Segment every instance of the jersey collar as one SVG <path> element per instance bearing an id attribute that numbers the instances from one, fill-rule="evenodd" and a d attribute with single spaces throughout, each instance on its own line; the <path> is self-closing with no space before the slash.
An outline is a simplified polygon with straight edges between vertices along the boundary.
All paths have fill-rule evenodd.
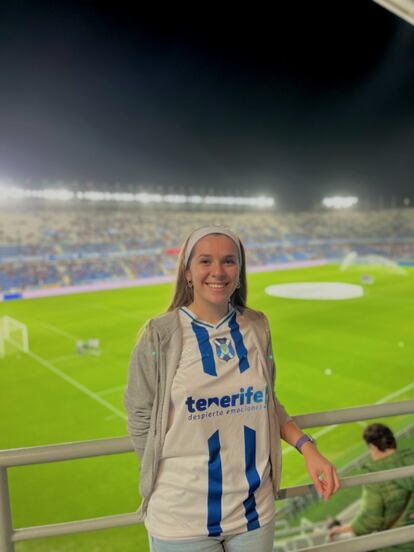
<path id="1" fill-rule="evenodd" d="M 191 310 L 186 307 L 180 307 L 179 310 L 187 316 L 195 324 L 214 329 L 218 329 L 220 327 L 228 320 L 229 320 L 236 311 L 236 309 L 232 306 L 230 306 L 230 310 L 221 320 L 216 323 L 218 324 L 213 324 L 209 322 L 204 321 L 198 318 Z"/>

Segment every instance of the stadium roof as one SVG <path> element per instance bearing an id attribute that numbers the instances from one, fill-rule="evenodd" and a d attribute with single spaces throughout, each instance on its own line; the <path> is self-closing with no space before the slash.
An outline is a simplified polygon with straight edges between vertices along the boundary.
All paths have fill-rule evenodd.
<path id="1" fill-rule="evenodd" d="M 414 159 L 412 155 L 414 108 L 411 91 L 414 83 L 414 26 L 370 0 L 348 0 L 340 4 L 326 1 L 298 4 L 279 4 L 276 15 L 260 8 L 215 11 L 212 6 L 199 18 L 183 12 L 174 4 L 161 20 L 158 14 L 146 13 L 134 3 L 60 2 L 43 1 L 7 3 L 0 18 L 0 179 L 92 182 L 118 193 L 139 187 L 157 193 L 222 194 L 230 196 L 259 194 L 276 197 L 281 206 L 306 207 L 326 196 L 337 195 L 367 197 L 376 202 L 382 196 L 389 202 L 394 194 L 399 202 L 411 194 Z M 383 2 L 402 11 L 413 2 Z"/>

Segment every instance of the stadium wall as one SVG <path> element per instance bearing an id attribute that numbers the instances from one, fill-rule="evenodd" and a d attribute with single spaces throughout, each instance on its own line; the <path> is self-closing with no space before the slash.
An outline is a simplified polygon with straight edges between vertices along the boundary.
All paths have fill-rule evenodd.
<path id="1" fill-rule="evenodd" d="M 49 288 L 25 291 L 16 293 L 5 293 L 0 296 L 0 302 L 19 299 L 29 299 L 45 297 L 102 291 L 135 287 L 147 285 L 153 285 L 173 282 L 175 278 L 174 274 L 173 275 L 160 276 L 141 278 L 133 280 L 117 280 L 81 285 Z M 253 273 L 275 271 L 295 269 L 307 267 L 323 266 L 330 262 L 325 259 L 315 259 L 317 260 L 300 261 L 272 264 L 252 267 L 248 272 Z"/>

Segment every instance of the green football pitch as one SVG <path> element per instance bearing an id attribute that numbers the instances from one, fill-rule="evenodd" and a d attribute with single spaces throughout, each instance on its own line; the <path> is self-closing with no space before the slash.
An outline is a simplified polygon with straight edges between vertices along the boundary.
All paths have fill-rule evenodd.
<path id="1" fill-rule="evenodd" d="M 27 324 L 31 349 L 27 354 L 11 351 L 0 363 L 0 449 L 5 449 L 122 436 L 127 434 L 123 398 L 129 356 L 139 329 L 147 319 L 165 310 L 171 296 L 171 284 L 83 294 L 0 303 L 0 316 L 7 315 Z M 323 267 L 255 274 L 249 275 L 249 305 L 267 313 L 270 320 L 277 366 L 277 395 L 292 415 L 360 405 L 414 399 L 414 271 L 410 269 L 405 277 L 371 270 L 375 283 L 364 285 L 364 297 L 349 300 L 325 301 L 286 299 L 266 296 L 264 290 L 267 285 L 291 282 L 344 282 L 361 285 L 361 276 L 367 269 L 355 269 L 342 274 L 334 264 Z M 133 453 L 14 468 L 8 470 L 14 527 L 23 527 L 131 512 L 138 508 L 138 461 Z M 146 534 L 142 525 L 18 543 L 16 551 L 130 552 L 147 550 Z M 320 450 L 340 467 L 365 451 L 361 439 L 361 432 L 367 421 L 327 429 L 314 428 Z M 302 457 L 287 446 L 284 450 L 283 487 L 307 481 Z M 102 345 L 100 356 L 76 354 L 76 340 L 97 337 Z M 387 423 L 396 431 L 414 421 L 414 416 L 388 418 Z"/>

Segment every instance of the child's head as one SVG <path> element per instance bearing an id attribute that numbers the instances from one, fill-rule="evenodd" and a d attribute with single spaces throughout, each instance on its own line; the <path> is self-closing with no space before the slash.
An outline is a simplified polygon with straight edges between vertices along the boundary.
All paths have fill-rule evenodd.
<path id="1" fill-rule="evenodd" d="M 367 445 L 374 445 L 379 451 L 383 452 L 389 449 L 396 449 L 397 447 L 396 440 L 390 428 L 382 424 L 378 423 L 373 423 L 366 427 L 363 433 L 363 437 Z"/>

